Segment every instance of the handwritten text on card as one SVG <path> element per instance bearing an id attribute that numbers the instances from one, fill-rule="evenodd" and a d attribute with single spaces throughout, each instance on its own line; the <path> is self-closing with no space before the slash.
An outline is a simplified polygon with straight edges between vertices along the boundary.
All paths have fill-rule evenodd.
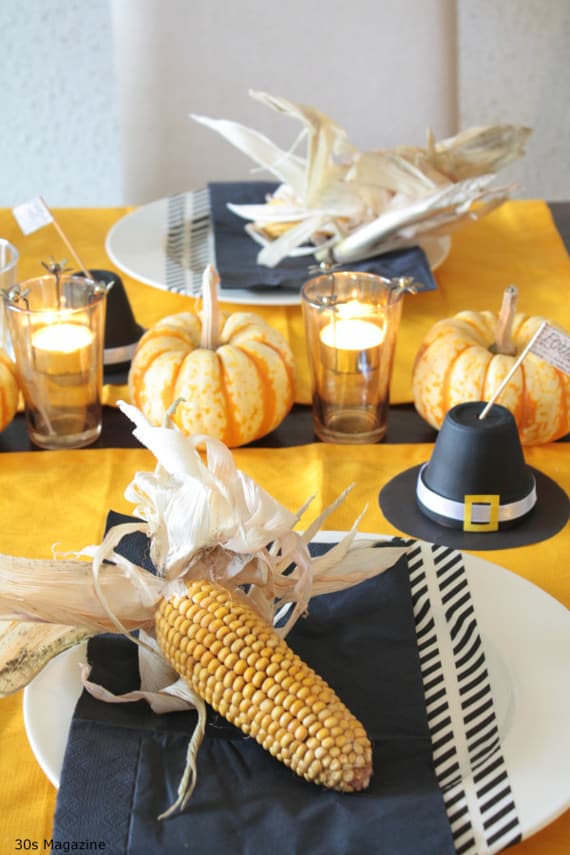
<path id="1" fill-rule="evenodd" d="M 545 360 L 558 370 L 570 375 L 570 336 L 565 333 L 561 330 L 546 323 L 538 336 L 530 348 L 531 352 Z"/>

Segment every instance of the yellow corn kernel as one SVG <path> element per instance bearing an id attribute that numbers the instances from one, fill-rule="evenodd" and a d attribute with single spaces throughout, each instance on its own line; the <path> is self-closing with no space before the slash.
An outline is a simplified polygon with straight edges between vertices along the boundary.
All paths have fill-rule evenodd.
<path id="1" fill-rule="evenodd" d="M 187 582 L 187 595 L 161 601 L 156 616 L 157 640 L 166 658 L 195 691 L 218 712 L 255 739 L 271 754 L 306 779 L 325 786 L 349 792 L 362 790 L 368 786 L 372 770 L 372 749 L 363 727 L 341 702 L 328 684 L 303 662 L 245 601 L 239 593 L 203 580 Z"/>

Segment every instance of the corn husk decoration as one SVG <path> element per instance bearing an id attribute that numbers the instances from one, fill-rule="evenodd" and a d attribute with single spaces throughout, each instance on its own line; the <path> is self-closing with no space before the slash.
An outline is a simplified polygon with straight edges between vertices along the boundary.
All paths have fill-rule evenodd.
<path id="1" fill-rule="evenodd" d="M 89 630 L 62 625 L 15 620 L 0 623 L 0 698 L 23 689 L 33 678 L 54 656 L 88 638 L 91 634 Z"/>
<path id="2" fill-rule="evenodd" d="M 418 243 L 424 237 L 446 234 L 466 221 L 480 218 L 507 199 L 514 186 L 490 187 L 496 172 L 524 154 L 524 146 L 531 132 L 530 128 L 508 125 L 472 128 L 437 143 L 429 130 L 426 147 L 399 146 L 389 150 L 358 151 L 349 141 L 346 131 L 323 113 L 313 108 L 262 92 L 251 91 L 250 95 L 261 103 L 302 123 L 304 129 L 289 151 L 283 150 L 262 134 L 235 122 L 193 115 L 193 119 L 216 131 L 281 182 L 275 193 L 268 197 L 264 204 L 250 205 L 228 204 L 230 209 L 250 222 L 246 227 L 248 234 L 262 246 L 257 263 L 272 267 L 288 256 L 315 254 L 317 258 L 346 263 Z M 303 156 L 295 151 L 302 140 L 307 142 L 307 153 Z"/>
<path id="3" fill-rule="evenodd" d="M 53 652 L 93 633 L 112 631 L 124 633 L 139 645 L 141 689 L 119 697 L 90 682 L 88 668 L 83 669 L 84 686 L 98 698 L 114 703 L 146 699 L 156 713 L 195 707 L 199 721 L 190 743 L 177 800 L 163 816 L 185 806 L 196 783 L 196 754 L 205 729 L 206 710 L 204 699 L 299 774 L 323 785 L 350 791 L 366 787 L 371 773 L 371 751 L 364 730 L 329 688 L 289 650 L 280 646 L 297 620 L 306 612 L 311 597 L 352 586 L 391 567 L 406 549 L 398 547 L 375 549 L 371 540 L 356 539 L 357 519 L 351 531 L 323 557 L 311 558 L 307 546 L 345 494 L 311 522 L 304 531 L 295 530 L 309 503 L 293 514 L 235 466 L 231 453 L 220 441 L 207 436 L 185 436 L 172 426 L 152 427 L 133 405 L 119 404 L 136 426 L 135 435 L 158 459 L 154 472 L 138 472 L 125 492 L 140 521 L 112 527 L 101 544 L 52 560 L 36 560 L 0 555 L 0 621 L 43 622 L 42 630 L 56 634 Z M 21 651 L 14 653 L 14 634 L 8 654 L 0 639 L 0 693 L 20 688 L 50 658 L 48 634 L 43 655 L 33 668 L 22 667 L 26 649 L 25 633 L 20 633 Z M 138 530 L 148 535 L 155 576 L 114 551 L 122 537 Z M 236 693 L 248 678 L 243 661 L 236 678 L 232 670 L 241 646 L 250 644 L 254 661 L 246 660 L 252 674 L 250 691 L 237 709 Z M 275 684 L 287 663 L 291 671 L 283 681 L 292 693 L 295 680 L 302 700 L 299 721 L 291 721 L 291 712 L 300 709 L 298 699 L 284 700 L 280 685 Z M 272 705 L 279 700 L 289 712 L 272 722 Z M 201 647 L 210 667 L 200 670 L 197 648 Z M 223 638 L 237 637 L 224 656 Z M 241 633 L 240 620 L 257 629 L 258 641 L 252 628 Z M 335 738 L 339 745 L 327 753 Z"/>

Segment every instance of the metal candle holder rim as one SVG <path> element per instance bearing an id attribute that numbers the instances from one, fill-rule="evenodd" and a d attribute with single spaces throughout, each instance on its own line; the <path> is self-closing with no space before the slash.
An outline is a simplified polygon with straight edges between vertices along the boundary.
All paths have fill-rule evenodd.
<path id="1" fill-rule="evenodd" d="M 334 292 L 329 299 L 318 302 L 307 296 L 308 287 L 319 279 L 331 277 L 334 284 L 334 277 L 338 274 L 352 275 L 360 278 L 380 280 L 389 293 L 388 305 L 391 305 L 399 300 L 405 293 L 416 294 L 420 284 L 412 277 L 395 277 L 391 278 L 366 271 L 354 271 L 337 269 L 337 265 L 322 265 L 309 268 L 310 272 L 318 273 L 303 285 L 302 294 L 307 303 L 318 309 L 329 309 L 337 305 Z"/>
<path id="2" fill-rule="evenodd" d="M 49 264 L 41 262 L 48 272 L 40 276 L 30 278 L 34 281 L 44 281 L 53 276 L 57 284 L 63 274 L 69 273 L 68 279 L 77 279 L 93 287 L 88 296 L 88 304 L 93 303 L 96 299 L 100 299 L 106 295 L 113 283 L 107 283 L 93 279 L 87 279 L 84 275 L 70 271 L 64 267 L 65 262 Z M 2 298 L 5 305 L 16 311 L 31 313 L 41 313 L 46 309 L 30 309 L 27 298 L 31 288 L 22 289 L 19 283 L 10 288 L 2 290 Z"/>

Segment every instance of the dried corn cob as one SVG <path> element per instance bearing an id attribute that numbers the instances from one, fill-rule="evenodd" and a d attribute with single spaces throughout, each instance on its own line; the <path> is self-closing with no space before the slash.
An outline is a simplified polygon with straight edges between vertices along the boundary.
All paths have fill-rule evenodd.
<path id="1" fill-rule="evenodd" d="M 363 727 L 338 698 L 330 687 L 292 651 L 284 640 L 245 602 L 245 598 L 219 585 L 201 580 L 187 582 L 187 594 L 161 601 L 156 618 L 157 640 L 165 656 L 176 670 L 201 697 L 230 722 L 252 737 L 274 756 L 299 775 L 315 783 L 346 792 L 359 791 L 368 786 L 372 770 L 371 746 Z"/>

